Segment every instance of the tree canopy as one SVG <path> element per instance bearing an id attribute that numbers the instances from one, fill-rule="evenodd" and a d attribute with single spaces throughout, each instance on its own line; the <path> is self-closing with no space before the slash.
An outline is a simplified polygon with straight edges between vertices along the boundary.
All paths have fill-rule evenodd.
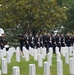
<path id="1" fill-rule="evenodd" d="M 51 30 L 56 28 L 56 27 L 60 26 L 67 21 L 67 17 L 65 8 L 63 7 L 65 6 L 59 6 L 56 0 L 0 0 L 0 27 L 4 28 L 8 29 L 6 28 L 11 28 L 14 33 L 15 33 L 16 30 L 16 33 L 21 32 L 26 33 L 24 32 L 28 32 L 30 30 L 34 31 L 35 33 L 39 31 L 43 31 L 46 27 L 47 30 Z"/>

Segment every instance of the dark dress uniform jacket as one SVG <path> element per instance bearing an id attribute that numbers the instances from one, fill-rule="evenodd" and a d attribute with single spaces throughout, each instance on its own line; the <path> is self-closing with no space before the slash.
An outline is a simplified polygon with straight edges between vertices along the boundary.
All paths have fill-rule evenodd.
<path id="1" fill-rule="evenodd" d="M 23 36 L 21 35 L 19 35 L 18 38 L 19 38 L 20 46 L 20 50 L 22 51 L 23 50 L 24 40 Z"/>
<path id="2" fill-rule="evenodd" d="M 65 37 L 64 36 L 62 37 L 61 35 L 61 47 L 64 47 L 65 45 Z"/>
<path id="3" fill-rule="evenodd" d="M 52 40 L 51 36 L 47 36 L 48 47 L 50 47 L 48 48 L 52 47 Z"/>
<path id="4" fill-rule="evenodd" d="M 65 40 L 66 46 L 70 47 L 71 45 L 71 37 L 69 36 L 65 36 Z"/>
<path id="5" fill-rule="evenodd" d="M 29 40 L 28 36 L 24 36 L 24 43 L 27 50 L 29 50 Z"/>
<path id="6" fill-rule="evenodd" d="M 29 46 L 33 48 L 34 48 L 34 38 L 31 36 L 29 36 Z"/>
<path id="7" fill-rule="evenodd" d="M 7 40 L 4 38 L 0 38 L 0 45 L 2 50 L 7 43 Z"/>
<path id="8" fill-rule="evenodd" d="M 47 43 L 48 45 L 47 39 L 47 35 L 43 35 L 43 44 L 47 49 Z"/>
<path id="9" fill-rule="evenodd" d="M 34 43 L 36 48 L 39 48 L 40 46 L 40 41 L 38 36 L 37 35 L 34 39 Z"/>

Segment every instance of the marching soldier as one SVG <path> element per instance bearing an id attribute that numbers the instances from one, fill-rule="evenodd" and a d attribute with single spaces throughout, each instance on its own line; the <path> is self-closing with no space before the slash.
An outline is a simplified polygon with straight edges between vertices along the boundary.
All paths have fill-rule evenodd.
<path id="1" fill-rule="evenodd" d="M 63 33 L 61 35 L 61 47 L 65 47 L 65 37 Z"/>
<path id="2" fill-rule="evenodd" d="M 40 47 L 43 47 L 43 37 L 41 33 L 40 36 Z"/>
<path id="3" fill-rule="evenodd" d="M 52 47 L 52 38 L 50 33 L 48 33 L 47 40 L 48 44 L 48 48 Z"/>
<path id="4" fill-rule="evenodd" d="M 67 47 L 70 47 L 71 45 L 71 38 L 70 33 L 67 33 L 65 37 L 65 42 Z"/>
<path id="5" fill-rule="evenodd" d="M 52 41 L 53 53 L 55 53 L 56 41 L 55 35 L 56 34 L 52 33 Z"/>
<path id="6" fill-rule="evenodd" d="M 30 33 L 29 38 L 29 46 L 33 48 L 34 48 L 34 36 L 33 38 L 32 33 Z"/>
<path id="7" fill-rule="evenodd" d="M 47 35 L 47 49 L 49 52 L 49 48 L 52 47 L 52 41 L 51 34 L 49 32 Z"/>
<path id="8" fill-rule="evenodd" d="M 36 48 L 39 48 L 40 46 L 40 39 L 38 35 L 38 33 L 37 33 L 34 39 L 34 43 Z"/>
<path id="9" fill-rule="evenodd" d="M 47 38 L 47 33 L 45 32 L 43 36 L 43 46 L 46 47 L 47 52 L 48 54 L 48 48 L 47 43 L 48 45 Z"/>
<path id="10" fill-rule="evenodd" d="M 24 37 L 24 43 L 27 50 L 29 50 L 29 38 L 27 32 Z"/>
<path id="11" fill-rule="evenodd" d="M 73 32 L 71 39 L 71 44 L 73 47 L 74 43 L 74 34 Z"/>
<path id="12" fill-rule="evenodd" d="M 57 33 L 56 36 L 56 46 L 59 47 L 59 51 L 60 53 L 61 43 L 61 38 L 59 33 Z"/>
<path id="13" fill-rule="evenodd" d="M 22 53 L 23 50 L 24 42 L 24 36 L 20 33 L 18 36 L 19 41 L 20 45 L 20 49 Z"/>

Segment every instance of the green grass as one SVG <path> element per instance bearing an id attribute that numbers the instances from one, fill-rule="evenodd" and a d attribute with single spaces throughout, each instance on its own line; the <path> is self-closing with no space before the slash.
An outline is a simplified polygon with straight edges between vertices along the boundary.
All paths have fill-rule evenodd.
<path id="1" fill-rule="evenodd" d="M 20 68 L 20 72 L 21 74 L 19 75 L 29 75 L 29 64 L 35 64 L 36 66 L 36 75 L 44 75 L 44 68 L 43 67 L 41 68 L 38 67 L 38 64 L 36 60 L 35 62 L 32 56 L 30 56 L 30 60 L 29 61 L 25 61 L 24 57 L 23 59 L 22 57 L 20 62 L 16 62 L 15 55 L 14 53 L 14 56 L 12 57 L 12 61 L 9 65 L 8 63 L 8 74 L 1 74 L 4 75 L 12 75 L 12 67 L 15 66 L 19 66 Z M 53 55 L 52 62 L 52 66 L 50 68 L 51 75 L 57 75 L 57 68 L 56 55 Z M 63 56 L 62 55 L 63 65 L 63 75 L 70 75 L 69 70 L 69 65 L 65 64 L 65 60 Z M 1 68 L 1 58 L 0 60 L 0 70 Z M 48 60 L 47 59 L 47 58 L 43 60 L 44 61 Z"/>

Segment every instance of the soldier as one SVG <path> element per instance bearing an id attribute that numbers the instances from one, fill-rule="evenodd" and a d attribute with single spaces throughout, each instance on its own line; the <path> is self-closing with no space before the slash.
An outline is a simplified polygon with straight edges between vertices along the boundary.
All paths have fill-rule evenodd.
<path id="1" fill-rule="evenodd" d="M 55 53 L 56 42 L 56 38 L 54 33 L 52 33 L 52 41 L 53 53 Z"/>
<path id="2" fill-rule="evenodd" d="M 74 43 L 74 34 L 73 32 L 71 39 L 71 44 L 73 47 Z"/>
<path id="3" fill-rule="evenodd" d="M 47 36 L 47 41 L 48 45 L 47 43 L 47 49 L 49 50 L 50 47 L 52 47 L 52 38 L 50 33 L 48 33 Z"/>
<path id="4" fill-rule="evenodd" d="M 59 47 L 59 51 L 60 53 L 61 44 L 61 40 L 60 33 L 57 33 L 56 36 L 56 46 Z"/>
<path id="5" fill-rule="evenodd" d="M 39 48 L 40 46 L 40 39 L 38 35 L 38 33 L 37 33 L 34 39 L 34 43 L 36 48 Z"/>
<path id="6" fill-rule="evenodd" d="M 27 32 L 24 37 L 24 43 L 27 50 L 29 50 L 29 38 Z"/>
<path id="7" fill-rule="evenodd" d="M 20 33 L 18 36 L 19 41 L 20 45 L 20 49 L 22 53 L 23 50 L 24 42 L 23 34 Z"/>
<path id="8" fill-rule="evenodd" d="M 67 33 L 65 37 L 65 42 L 67 47 L 70 47 L 71 45 L 71 38 L 70 33 Z"/>
<path id="9" fill-rule="evenodd" d="M 50 33 L 48 33 L 47 39 L 49 47 L 49 48 L 52 47 L 52 38 Z"/>
<path id="10" fill-rule="evenodd" d="M 29 46 L 32 48 L 34 48 L 34 36 L 33 38 L 32 33 L 30 33 L 29 38 Z"/>
<path id="11" fill-rule="evenodd" d="M 65 47 L 65 37 L 63 33 L 61 35 L 61 47 Z"/>
<path id="12" fill-rule="evenodd" d="M 48 48 L 47 43 L 48 45 L 47 38 L 47 33 L 45 32 L 43 36 L 43 46 L 46 47 L 46 50 L 48 54 Z"/>
<path id="13" fill-rule="evenodd" d="M 40 37 L 40 47 L 43 47 L 43 37 L 41 33 L 39 37 Z"/>

